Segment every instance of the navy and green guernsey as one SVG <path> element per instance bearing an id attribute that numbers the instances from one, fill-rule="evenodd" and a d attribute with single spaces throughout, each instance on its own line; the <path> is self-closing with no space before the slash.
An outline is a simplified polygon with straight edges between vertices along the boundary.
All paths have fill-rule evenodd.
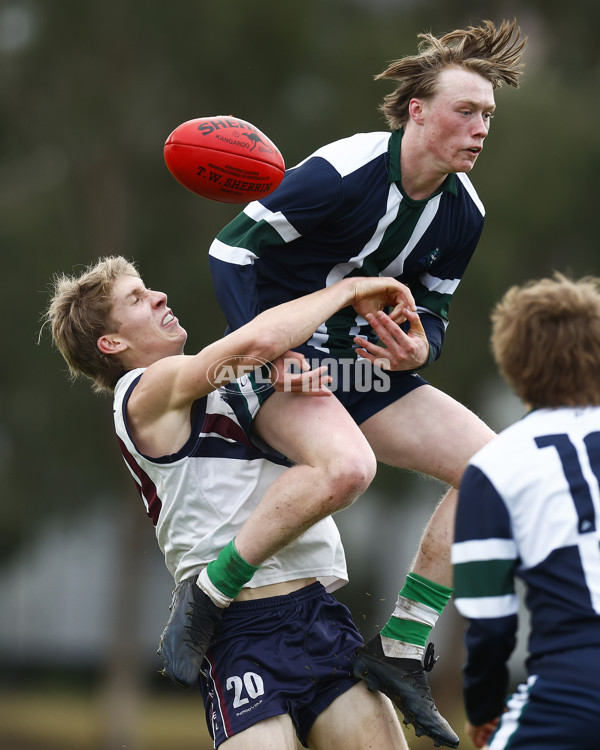
<path id="1" fill-rule="evenodd" d="M 430 346 L 429 362 L 439 357 L 448 320 L 449 304 L 476 247 L 483 228 L 484 209 L 466 174 L 449 174 L 437 192 L 426 200 L 413 200 L 404 193 L 401 182 L 400 157 L 402 130 L 391 132 L 360 133 L 322 147 L 286 173 L 280 186 L 271 195 L 251 203 L 221 231 L 210 247 L 210 265 L 216 296 L 225 314 L 230 331 L 242 326 L 263 310 L 330 285 L 348 276 L 392 276 L 412 290 Z M 324 323 L 307 343 L 337 357 L 354 356 L 353 336 L 360 335 L 376 341 L 368 324 L 348 306 Z"/>
<path id="2" fill-rule="evenodd" d="M 572 749 L 600 747 L 600 557 L 600 406 L 581 408 L 569 407 L 535 410 L 503 432 L 473 456 L 461 482 L 452 555 L 456 607 L 468 621 L 466 636 L 467 660 L 464 669 L 464 693 L 467 715 L 472 724 L 481 725 L 501 715 L 501 725 L 489 748 L 495 750 L 507 748 Z M 525 602 L 530 615 L 527 668 L 528 678 L 509 699 L 505 710 L 509 681 L 507 662 L 515 646 L 519 611 L 517 578 L 525 584 Z"/>

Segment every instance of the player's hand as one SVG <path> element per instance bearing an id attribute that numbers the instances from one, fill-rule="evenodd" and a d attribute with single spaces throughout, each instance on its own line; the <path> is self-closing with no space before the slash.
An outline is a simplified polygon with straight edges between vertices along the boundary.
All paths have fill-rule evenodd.
<path id="1" fill-rule="evenodd" d="M 391 308 L 390 317 L 399 324 L 406 320 L 405 310 L 416 311 L 415 301 L 409 288 L 392 277 L 357 277 L 353 279 L 354 289 L 354 299 L 352 304 L 356 312 L 366 320 L 368 315 L 372 315 L 386 308 Z"/>
<path id="2" fill-rule="evenodd" d="M 480 748 L 485 748 L 490 737 L 496 729 L 499 722 L 499 718 L 498 718 L 479 726 L 474 725 L 467 721 L 465 724 L 465 730 L 475 747 Z"/>
<path id="3" fill-rule="evenodd" d="M 426 335 L 417 313 L 405 308 L 405 315 L 410 324 L 410 328 L 408 332 L 403 331 L 395 321 L 388 315 L 381 311 L 367 317 L 367 321 L 378 336 L 381 344 L 374 344 L 361 337 L 355 337 L 354 342 L 358 345 L 357 353 L 381 368 L 392 371 L 411 370 L 421 367 L 427 362 L 429 355 L 429 346 Z"/>
<path id="4" fill-rule="evenodd" d="M 332 379 L 328 372 L 328 368 L 324 366 L 311 370 L 309 364 L 303 354 L 290 350 L 270 364 L 277 374 L 272 380 L 274 389 L 279 392 L 291 392 L 299 395 L 316 396 L 331 396 L 333 392 L 326 387 L 331 383 Z"/>

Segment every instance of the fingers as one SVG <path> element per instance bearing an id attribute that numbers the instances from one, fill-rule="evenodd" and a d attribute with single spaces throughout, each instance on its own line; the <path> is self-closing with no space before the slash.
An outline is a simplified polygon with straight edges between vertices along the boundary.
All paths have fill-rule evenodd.
<path id="1" fill-rule="evenodd" d="M 301 373 L 292 373 L 286 372 L 273 383 L 274 389 L 279 392 L 289 392 L 300 395 L 315 396 L 330 396 L 332 393 L 327 386 L 331 385 L 332 377 L 328 373 L 327 365 Z M 307 367 L 309 363 L 304 362 Z"/>
<path id="2" fill-rule="evenodd" d="M 420 317 L 417 312 L 410 311 L 406 311 L 406 317 L 410 324 L 410 333 L 426 340 L 427 340 L 426 334 L 421 322 Z"/>
<path id="3" fill-rule="evenodd" d="M 303 371 L 310 369 L 310 366 L 303 353 L 292 350 L 288 350 L 287 352 L 279 357 L 272 363 L 277 371 L 278 378 L 282 378 L 292 365 L 297 372 L 298 368 Z"/>
<path id="4" fill-rule="evenodd" d="M 390 320 L 388 316 L 379 313 L 375 315 L 369 315 L 367 319 L 373 329 L 377 333 L 379 340 L 383 346 L 358 336 L 353 339 L 358 348 L 357 353 L 383 369 L 395 369 L 404 356 L 404 345 L 407 337 L 397 324 Z M 390 355 L 394 361 L 393 367 L 390 362 Z"/>
<path id="5" fill-rule="evenodd" d="M 369 360 L 374 366 L 384 370 L 391 370 L 392 368 L 390 360 L 387 355 L 388 353 L 386 349 L 374 345 L 367 341 L 362 342 L 371 349 L 375 350 L 376 349 L 380 351 L 377 353 L 369 351 L 365 348 L 360 347 L 356 349 L 357 354 L 365 359 Z M 360 342 L 357 337 L 354 342 Z"/>
<path id="6" fill-rule="evenodd" d="M 300 367 L 303 370 L 308 370 L 310 366 L 304 354 L 293 350 L 289 350 L 284 356 L 283 360 L 286 368 L 293 363 Z"/>
<path id="7" fill-rule="evenodd" d="M 390 280 L 397 286 L 397 291 L 395 295 L 394 300 L 396 307 L 407 307 L 411 310 L 416 310 L 416 304 L 412 293 L 409 287 L 395 279 L 391 278 Z"/>
<path id="8" fill-rule="evenodd" d="M 407 313 L 410 312 L 406 305 L 404 301 L 401 303 L 396 305 L 392 310 L 387 313 L 390 318 L 397 324 L 400 325 L 407 320 Z"/>
<path id="9" fill-rule="evenodd" d="M 407 287 L 408 294 L 399 297 L 397 301 L 396 307 L 398 307 L 412 311 L 416 311 L 416 304 L 413 297 Z"/>
<path id="10" fill-rule="evenodd" d="M 392 317 L 400 323 L 405 320 L 403 309 L 416 311 L 416 305 L 412 293 L 408 287 L 393 278 L 387 277 L 357 277 L 352 281 L 353 285 L 354 298 L 351 303 L 357 312 L 364 317 L 368 314 L 392 307 Z"/>
<path id="11" fill-rule="evenodd" d="M 410 340 L 410 336 L 416 336 L 427 342 L 427 337 L 419 316 L 416 312 L 404 308 L 405 318 L 410 322 L 410 329 L 408 333 L 401 329 L 398 323 L 381 311 L 369 317 L 367 321 L 382 341 L 389 347 L 395 343 L 406 343 Z"/>
<path id="12" fill-rule="evenodd" d="M 372 315 L 367 315 L 367 321 L 379 338 L 380 346 L 372 344 L 361 337 L 355 337 L 354 341 L 361 351 L 365 351 L 372 356 L 364 357 L 377 364 L 386 359 L 390 362 L 385 369 L 396 370 L 407 370 L 419 368 L 425 363 L 429 355 L 429 346 L 426 335 L 417 312 L 405 310 L 406 316 L 410 323 L 410 330 L 406 332 L 386 314 L 380 311 Z"/>
<path id="13" fill-rule="evenodd" d="M 367 320 L 382 342 L 387 346 L 392 346 L 396 343 L 406 341 L 407 335 L 391 317 L 382 312 L 379 312 L 374 315 L 370 315 Z"/>

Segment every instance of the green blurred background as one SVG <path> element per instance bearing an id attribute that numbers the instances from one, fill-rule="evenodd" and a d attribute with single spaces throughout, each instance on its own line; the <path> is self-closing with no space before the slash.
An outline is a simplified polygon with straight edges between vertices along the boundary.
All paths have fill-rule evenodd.
<path id="1" fill-rule="evenodd" d="M 415 52 L 418 32 L 440 33 L 485 19 L 515 18 L 529 37 L 526 73 L 519 90 L 500 88 L 491 134 L 471 177 L 488 211 L 484 235 L 454 301 L 444 354 L 428 373 L 431 382 L 466 403 L 499 430 L 523 412 L 495 375 L 488 344 L 490 308 L 509 285 L 559 270 L 577 275 L 598 273 L 596 241 L 600 54 L 597 39 L 600 6 L 590 0 L 534 0 L 478 2 L 467 0 L 258 0 L 254 3 L 136 0 L 0 0 L 0 241 L 3 261 L 2 306 L 9 344 L 2 346 L 0 433 L 0 745 L 4 750 L 209 748 L 200 700 L 178 692 L 157 674 L 156 640 L 166 619 L 171 585 L 142 506 L 119 456 L 113 434 L 110 400 L 94 397 L 86 383 L 68 384 L 63 362 L 39 329 L 52 273 L 81 267 L 102 255 L 119 253 L 136 260 L 148 285 L 169 292 L 169 302 L 190 333 L 188 351 L 198 350 L 225 329 L 208 274 L 207 251 L 212 238 L 240 207 L 210 202 L 186 191 L 168 174 L 161 151 L 166 137 L 182 120 L 229 113 L 253 122 L 276 142 L 290 166 L 324 143 L 360 131 L 386 129 L 377 107 L 390 85 L 372 79 L 392 59 Z M 338 594 L 352 609 L 365 638 L 387 619 L 422 529 L 443 489 L 437 484 L 382 467 L 372 489 L 354 507 L 337 517 L 347 547 L 351 584 Z M 463 626 L 451 605 L 435 631 L 440 661 L 431 679 L 440 708 L 460 730 L 463 720 L 460 692 Z M 522 674 L 523 644 L 514 659 L 515 680 Z M 433 747 L 407 731 L 411 748 Z"/>

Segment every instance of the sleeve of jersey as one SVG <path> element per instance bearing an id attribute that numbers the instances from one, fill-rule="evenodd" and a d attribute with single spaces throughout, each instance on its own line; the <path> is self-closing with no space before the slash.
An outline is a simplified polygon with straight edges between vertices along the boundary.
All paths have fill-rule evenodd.
<path id="1" fill-rule="evenodd" d="M 238 328 L 251 320 L 261 311 L 258 297 L 257 286 L 261 256 L 266 252 L 286 252 L 288 245 L 325 220 L 340 204 L 342 197 L 342 187 L 340 174 L 323 158 L 311 157 L 298 166 L 287 171 L 282 182 L 272 195 L 251 203 L 219 233 L 211 245 L 209 252 L 209 266 L 217 299 L 225 315 L 230 330 Z"/>
<path id="2" fill-rule="evenodd" d="M 512 536 L 510 518 L 505 504 L 489 478 L 477 467 L 470 464 L 461 482 L 452 555 L 455 603 L 460 614 L 468 620 L 466 635 L 467 660 L 463 670 L 463 687 L 466 712 L 470 722 L 475 725 L 480 725 L 497 717 L 503 712 L 509 680 L 507 661 L 515 646 L 517 624 L 518 602 L 514 587 L 514 569 L 518 561 L 516 545 Z"/>
<path id="3" fill-rule="evenodd" d="M 421 323 L 426 334 L 429 347 L 429 356 L 427 362 L 419 369 L 422 369 L 438 359 L 441 353 L 445 335 L 446 325 L 445 321 L 438 316 L 428 312 L 427 310 L 418 308 Z"/>
<path id="4" fill-rule="evenodd" d="M 412 289 L 417 307 L 430 347 L 430 355 L 427 365 L 434 361 L 440 356 L 447 326 L 450 303 L 479 241 L 483 228 L 483 217 L 481 217 L 470 237 L 461 242 L 457 250 L 443 255 L 439 261 L 434 261 L 427 272 L 422 273 L 417 283 L 412 285 Z"/>

